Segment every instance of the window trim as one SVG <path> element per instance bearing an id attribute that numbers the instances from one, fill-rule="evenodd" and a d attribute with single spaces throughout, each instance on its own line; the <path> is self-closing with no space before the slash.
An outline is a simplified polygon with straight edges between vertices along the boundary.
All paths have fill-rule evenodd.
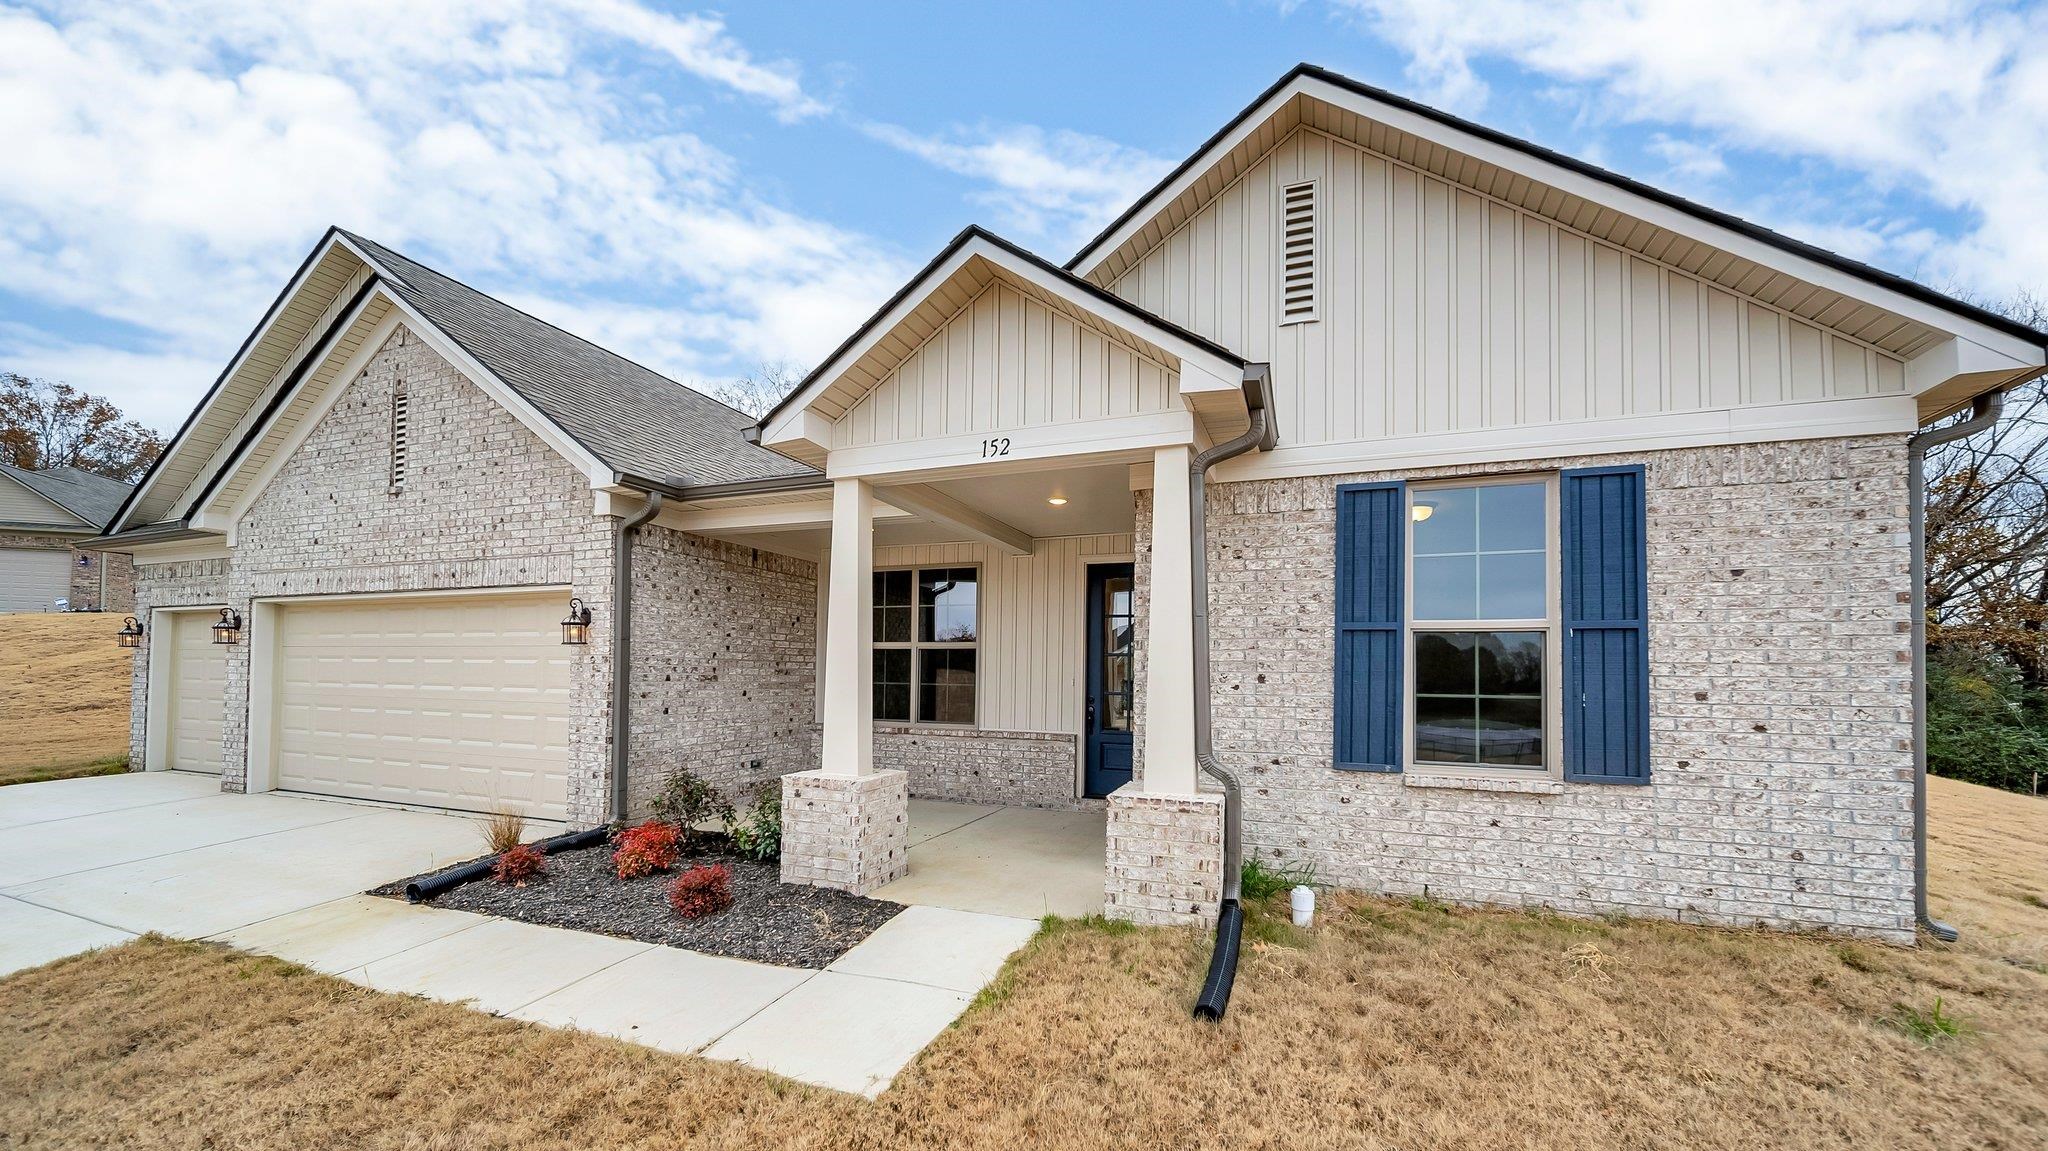
<path id="1" fill-rule="evenodd" d="M 960 731 L 980 729 L 983 703 L 983 661 L 979 658 L 984 621 L 981 609 L 987 582 L 982 564 L 971 562 L 941 563 L 876 565 L 871 570 L 869 580 L 886 573 L 907 572 L 911 574 L 911 639 L 907 641 L 885 641 L 870 637 L 868 656 L 871 662 L 877 650 L 907 650 L 912 652 L 909 685 L 910 719 L 885 718 L 871 711 L 872 724 Z M 972 642 L 949 641 L 922 641 L 917 638 L 919 622 L 917 595 L 920 573 L 926 571 L 972 569 L 976 578 L 975 619 L 975 638 Z M 918 653 L 925 650 L 973 650 L 976 654 L 976 673 L 974 697 L 974 719 L 964 723 L 919 719 L 919 673 L 923 658 Z M 872 613 L 875 607 L 872 596 L 868 610 Z"/>
<path id="2" fill-rule="evenodd" d="M 1400 753 L 1403 772 L 1450 779 L 1523 780 L 1563 780 L 1562 638 L 1561 595 L 1562 591 L 1560 478 L 1557 472 L 1459 476 L 1404 484 L 1403 517 L 1402 622 L 1401 634 L 1403 731 Z M 1419 496 L 1444 489 L 1520 485 L 1541 482 L 1545 493 L 1545 618 L 1425 621 L 1423 631 L 1539 631 L 1544 633 L 1544 687 L 1541 706 L 1544 723 L 1544 764 L 1541 769 L 1477 764 L 1457 764 L 1419 760 L 1415 754 L 1416 731 L 1414 569 L 1415 560 L 1413 507 Z"/>

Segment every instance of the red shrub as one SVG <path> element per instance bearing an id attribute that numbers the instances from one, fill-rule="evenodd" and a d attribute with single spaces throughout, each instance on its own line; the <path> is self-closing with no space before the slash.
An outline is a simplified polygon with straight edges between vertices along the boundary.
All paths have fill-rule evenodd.
<path id="1" fill-rule="evenodd" d="M 672 869 L 679 855 L 680 828 L 654 820 L 650 820 L 641 825 L 623 830 L 618 834 L 613 862 L 619 879 L 633 879 Z"/>
<path id="2" fill-rule="evenodd" d="M 668 895 L 670 903 L 682 917 L 692 919 L 715 915 L 731 906 L 730 869 L 721 864 L 693 867 L 677 877 L 670 885 Z"/>
<path id="3" fill-rule="evenodd" d="M 500 854 L 493 867 L 493 876 L 500 883 L 522 885 L 527 881 L 542 874 L 545 869 L 545 855 L 532 845 L 518 845 Z"/>

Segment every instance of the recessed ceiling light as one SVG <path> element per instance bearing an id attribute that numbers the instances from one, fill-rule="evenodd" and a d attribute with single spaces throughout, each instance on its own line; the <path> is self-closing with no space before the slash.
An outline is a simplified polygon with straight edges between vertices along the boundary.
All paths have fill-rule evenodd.
<path id="1" fill-rule="evenodd" d="M 1049 505 L 1057 507 L 1066 505 L 1069 501 L 1064 497 L 1058 496 L 1054 496 L 1047 499 Z"/>

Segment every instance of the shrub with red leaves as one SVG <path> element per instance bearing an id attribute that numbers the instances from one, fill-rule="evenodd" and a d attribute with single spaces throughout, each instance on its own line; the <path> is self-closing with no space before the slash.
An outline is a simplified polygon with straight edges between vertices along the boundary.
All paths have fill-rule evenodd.
<path id="1" fill-rule="evenodd" d="M 613 861 L 619 879 L 635 879 L 673 868 L 679 858 L 680 828 L 653 819 L 618 833 Z"/>
<path id="2" fill-rule="evenodd" d="M 732 902 L 730 887 L 731 872 L 724 864 L 693 867 L 680 875 L 670 885 L 668 895 L 670 903 L 683 918 L 692 919 L 718 914 L 729 908 Z"/>
<path id="3" fill-rule="evenodd" d="M 493 876 L 499 883 L 521 885 L 545 872 L 545 856 L 537 847 L 521 844 L 500 854 L 493 866 Z"/>

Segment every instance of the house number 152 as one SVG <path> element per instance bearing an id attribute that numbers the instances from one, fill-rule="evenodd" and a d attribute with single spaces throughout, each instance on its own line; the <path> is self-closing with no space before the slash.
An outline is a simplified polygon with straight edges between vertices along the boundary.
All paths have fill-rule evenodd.
<path id="1" fill-rule="evenodd" d="M 1007 437 L 987 439 L 982 440 L 982 458 L 988 458 L 1005 456 L 1009 454 L 1011 446 L 1011 439 Z"/>

